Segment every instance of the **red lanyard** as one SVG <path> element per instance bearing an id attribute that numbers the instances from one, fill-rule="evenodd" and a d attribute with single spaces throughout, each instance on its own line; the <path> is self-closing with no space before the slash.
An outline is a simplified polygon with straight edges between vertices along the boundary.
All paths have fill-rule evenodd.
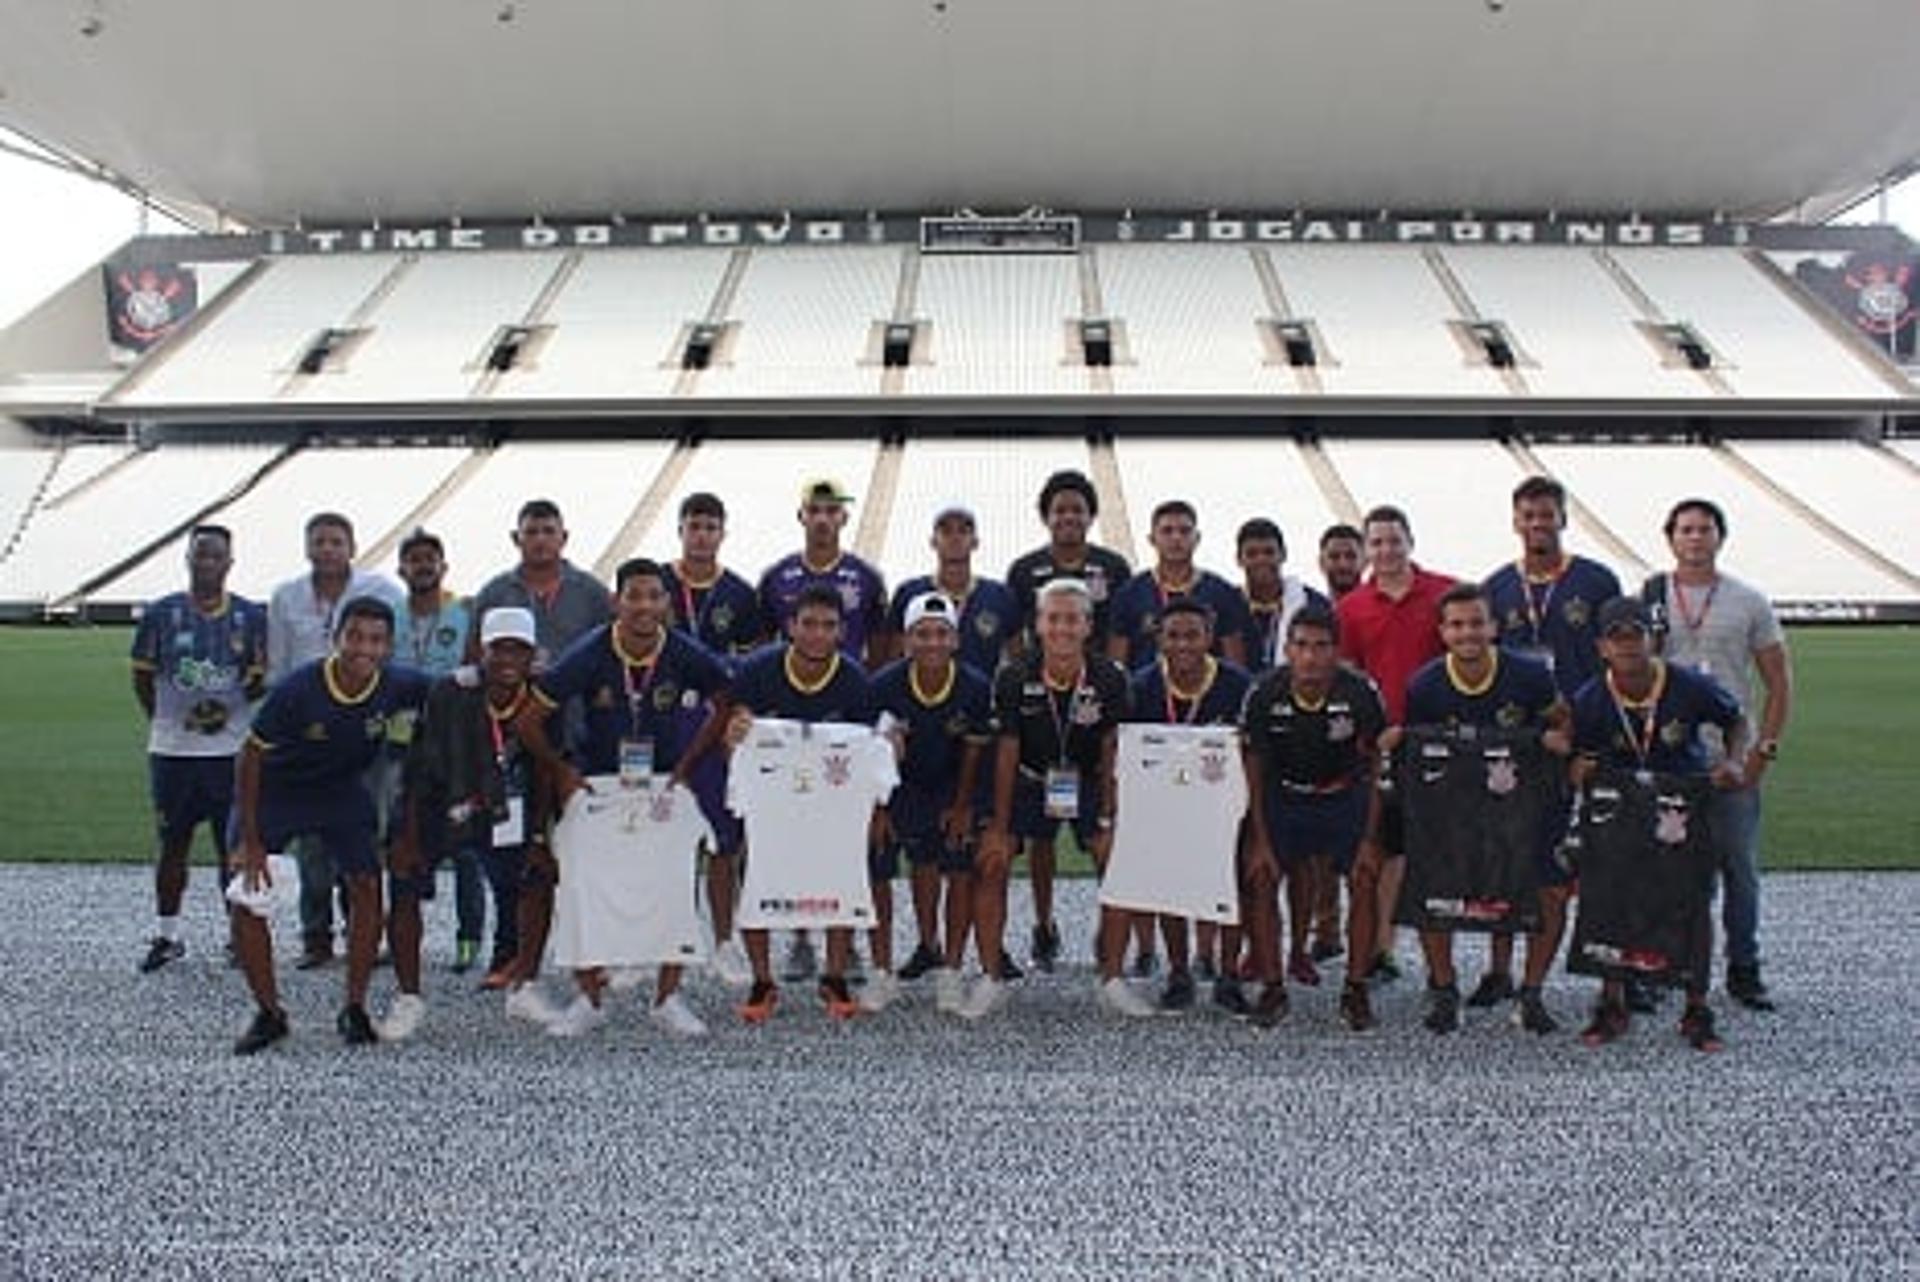
<path id="1" fill-rule="evenodd" d="M 1544 596 L 1536 603 L 1534 594 L 1535 580 L 1526 573 L 1524 561 L 1515 563 L 1519 573 L 1534 645 L 1541 645 L 1541 628 L 1549 615 L 1552 598 L 1571 565 L 1570 558 L 1563 558 L 1561 564 L 1548 581 Z"/>
<path id="2" fill-rule="evenodd" d="M 1717 575 L 1710 584 L 1697 616 L 1690 614 L 1684 587 L 1676 578 L 1672 584 L 1673 594 L 1677 613 L 1689 631 L 1696 634 L 1706 622 L 1713 603 L 1719 581 Z"/>
<path id="3" fill-rule="evenodd" d="M 1617 716 L 1627 739 L 1642 769 L 1647 768 L 1656 735 L 1658 704 L 1664 691 L 1666 672 L 1664 665 L 1656 661 L 1655 679 L 1646 698 L 1640 705 L 1640 726 L 1637 732 L 1628 713 L 1628 702 L 1621 694 L 1610 672 L 1607 678 L 1608 690 L 1613 699 Z"/>

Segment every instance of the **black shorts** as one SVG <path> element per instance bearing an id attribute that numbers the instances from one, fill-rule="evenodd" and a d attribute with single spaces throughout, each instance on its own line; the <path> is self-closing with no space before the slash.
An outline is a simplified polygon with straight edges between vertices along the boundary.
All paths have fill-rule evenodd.
<path id="1" fill-rule="evenodd" d="M 195 828 L 204 822 L 212 828 L 217 849 L 223 854 L 228 850 L 227 827 L 234 800 L 235 760 L 231 756 L 189 757 L 150 755 L 150 790 L 160 839 L 167 843 L 190 838 Z"/>

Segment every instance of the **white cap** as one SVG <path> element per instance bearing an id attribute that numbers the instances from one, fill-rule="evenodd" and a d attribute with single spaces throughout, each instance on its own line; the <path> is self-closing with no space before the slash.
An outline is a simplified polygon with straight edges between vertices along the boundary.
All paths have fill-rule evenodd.
<path id="1" fill-rule="evenodd" d="M 953 603 L 944 593 L 933 591 L 916 596 L 909 604 L 904 615 L 904 629 L 910 633 L 919 622 L 930 619 L 944 623 L 951 628 L 958 629 L 957 612 Z"/>
<path id="2" fill-rule="evenodd" d="M 535 620 L 531 611 L 521 607 L 497 607 L 487 611 L 482 620 L 480 637 L 483 647 L 502 640 L 520 641 L 530 646 L 536 646 Z"/>

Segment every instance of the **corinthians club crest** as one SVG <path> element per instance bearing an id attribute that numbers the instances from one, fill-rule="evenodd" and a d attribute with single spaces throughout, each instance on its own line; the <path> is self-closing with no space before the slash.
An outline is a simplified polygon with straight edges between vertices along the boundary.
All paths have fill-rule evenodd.
<path id="1" fill-rule="evenodd" d="M 1663 795 L 1658 798 L 1654 834 L 1656 841 L 1666 845 L 1683 845 L 1688 839 L 1688 822 L 1689 810 L 1686 801 L 1682 798 Z"/>
<path id="2" fill-rule="evenodd" d="M 171 334 L 197 308 L 197 281 L 192 268 L 171 264 L 155 264 L 132 269 L 106 268 L 110 338 L 116 346 L 143 352 Z"/>

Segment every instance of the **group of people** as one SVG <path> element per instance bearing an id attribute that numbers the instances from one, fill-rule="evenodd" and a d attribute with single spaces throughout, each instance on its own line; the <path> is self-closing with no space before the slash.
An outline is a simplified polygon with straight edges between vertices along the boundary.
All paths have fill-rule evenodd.
<path id="1" fill-rule="evenodd" d="M 1710 779 L 1729 997 L 1770 1010 L 1758 943 L 1758 790 L 1786 727 L 1791 691 L 1783 634 L 1764 595 L 1718 569 L 1727 519 L 1710 499 L 1677 502 L 1664 527 L 1674 564 L 1628 595 L 1608 568 L 1564 549 L 1568 496 L 1550 477 L 1528 477 L 1511 495 L 1518 556 L 1481 580 L 1457 580 L 1415 563 L 1412 523 L 1392 505 L 1320 534 L 1317 589 L 1291 570 L 1280 525 L 1254 518 L 1235 531 L 1238 584 L 1198 567 L 1199 513 L 1178 499 L 1152 509 L 1147 569 L 1092 541 L 1100 496 L 1083 473 L 1049 476 L 1036 504 L 1048 538 L 997 581 L 975 573 L 975 515 L 957 502 L 932 514 L 930 572 L 888 591 L 878 571 L 842 545 L 852 497 L 832 480 L 808 481 L 797 504 L 804 545 L 750 582 L 721 563 L 729 513 L 718 495 L 693 493 L 679 506 L 677 557 L 624 561 L 610 588 L 568 561 L 562 513 L 547 499 L 526 503 L 512 532 L 519 560 L 466 601 L 448 592 L 442 543 L 421 529 L 399 543 L 399 587 L 355 567 L 352 525 L 324 512 L 305 526 L 310 573 L 281 586 L 264 608 L 225 591 L 234 551 L 228 530 L 203 524 L 188 539 L 188 589 L 148 605 L 133 643 L 134 689 L 151 722 L 149 749 L 159 829 L 158 926 L 141 969 L 154 970 L 183 955 L 179 916 L 192 833 L 206 823 L 222 855 L 233 951 L 257 1008 L 235 1051 L 256 1053 L 288 1035 L 269 938 L 277 869 L 297 865 L 304 967 L 335 962 L 336 912 L 345 924 L 345 997 L 337 1025 L 347 1043 L 405 1039 L 422 1023 L 421 908 L 444 861 L 457 869 L 456 969 L 477 962 L 490 888 L 494 921 L 484 987 L 504 992 L 505 1013 L 577 1037 L 605 1020 L 608 990 L 628 976 L 552 938 L 579 925 L 567 853 L 554 847 L 583 799 L 644 787 L 658 831 L 681 843 L 689 899 L 698 862 L 712 950 L 681 946 L 743 992 L 736 1013 L 751 1023 L 773 1017 L 785 982 L 813 981 L 830 1017 L 879 1012 L 925 977 L 940 1011 L 979 1020 L 1003 1007 L 1023 973 L 1005 939 L 1012 867 L 1025 856 L 1035 918 L 1025 964 L 1049 972 L 1064 962 L 1054 899 L 1057 858 L 1068 835 L 1105 875 L 1119 828 L 1181 860 L 1224 864 L 1235 891 L 1212 919 L 1103 903 L 1096 931 L 1096 1003 L 1121 1017 L 1188 1009 L 1200 991 L 1230 1014 L 1269 1025 L 1344 952 L 1339 1017 L 1355 1031 L 1374 1024 L 1369 986 L 1399 978 L 1394 922 L 1417 924 L 1428 980 L 1424 1025 L 1444 1034 L 1470 1009 L 1513 1003 L 1515 1023 L 1539 1035 L 1558 1027 L 1542 995 L 1577 893 L 1567 805 L 1552 806 L 1534 834 L 1524 964 L 1515 982 L 1512 929 L 1492 932 L 1487 969 L 1462 1002 L 1449 930 L 1406 907 L 1407 852 L 1424 848 L 1393 766 L 1424 727 L 1522 735 L 1557 762 L 1555 785 L 1576 801 L 1596 771 Z M 1188 838 L 1120 806 L 1116 754 L 1123 726 L 1216 727 L 1237 744 L 1245 807 L 1219 850 L 1181 850 Z M 851 836 L 734 775 L 749 756 L 758 776 L 792 757 L 781 726 L 862 727 L 889 746 L 874 805 Z M 831 860 L 863 862 L 871 902 L 825 928 L 823 954 L 797 929 L 776 977 L 769 922 L 812 899 L 741 893 L 792 843 L 832 839 Z M 1704 894 L 1684 965 L 1683 1036 L 1701 1050 L 1721 1045 L 1708 997 L 1711 931 Z M 1607 971 L 1584 1040 L 1610 1042 L 1660 995 L 1627 971 Z M 684 963 L 662 956 L 647 1009 L 673 1035 L 707 1031 L 681 986 Z M 905 866 L 915 947 L 895 964 L 892 883 Z M 382 1020 L 368 1015 L 368 987 L 384 939 L 398 992 Z M 571 963 L 572 1000 L 556 1006 L 540 983 L 550 944 Z M 830 785 L 848 783 L 851 754 L 821 757 Z M 581 863 L 574 888 L 604 884 Z"/>

